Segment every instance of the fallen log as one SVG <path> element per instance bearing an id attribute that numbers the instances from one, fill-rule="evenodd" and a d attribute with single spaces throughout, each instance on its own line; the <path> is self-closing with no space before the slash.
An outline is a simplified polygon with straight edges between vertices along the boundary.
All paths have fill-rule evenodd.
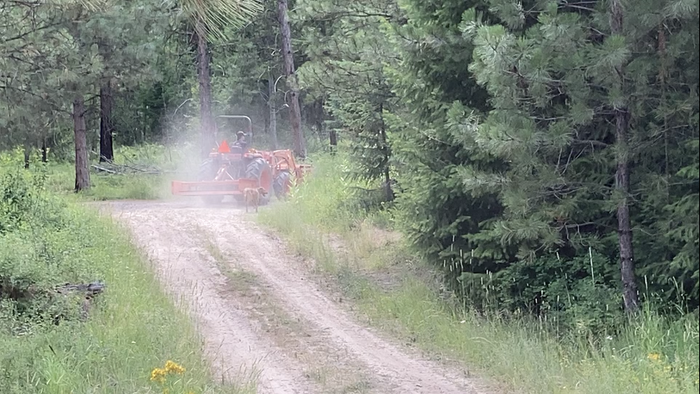
<path id="1" fill-rule="evenodd" d="M 83 321 L 87 319 L 92 306 L 92 301 L 95 296 L 103 292 L 105 288 L 105 284 L 99 280 L 88 284 L 81 283 L 79 284 L 72 284 L 68 283 L 55 287 L 54 289 L 58 294 L 67 295 L 73 293 L 82 293 L 84 298 L 81 304 L 81 310 L 80 317 Z M 56 316 L 54 320 L 54 324 L 58 325 L 60 320 L 61 316 Z"/>
<path id="2" fill-rule="evenodd" d="M 84 292 L 86 297 L 92 297 L 104 291 L 105 285 L 102 281 L 96 281 L 88 284 L 80 283 L 82 284 L 74 284 L 66 283 L 62 285 L 55 287 L 55 291 L 61 294 L 64 294 L 72 292 Z"/>
<path id="3" fill-rule="evenodd" d="M 108 169 L 100 166 L 95 165 L 91 165 L 91 167 L 99 171 L 114 174 L 118 174 L 118 172 L 113 170 Z"/>

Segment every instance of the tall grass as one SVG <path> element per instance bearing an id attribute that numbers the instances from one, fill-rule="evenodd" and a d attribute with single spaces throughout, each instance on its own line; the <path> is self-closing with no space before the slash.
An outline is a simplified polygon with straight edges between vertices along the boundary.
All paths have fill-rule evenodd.
<path id="1" fill-rule="evenodd" d="M 235 393 L 252 391 L 243 386 L 215 384 L 204 359 L 202 341 L 185 312 L 176 307 L 162 291 L 145 256 L 134 247 L 126 230 L 94 210 L 51 192 L 41 180 L 47 175 L 38 171 L 27 171 L 11 165 L 0 166 L 0 191 L 3 195 L 0 207 L 0 390 L 3 394 L 48 393 L 162 393 L 162 386 L 150 380 L 151 372 L 171 360 L 185 368 L 184 373 L 169 376 L 166 384 L 172 393 Z M 100 280 L 107 284 L 104 293 L 97 295 L 86 321 L 79 319 L 79 300 L 50 296 L 52 287 L 64 283 L 85 283 Z M 53 317 L 58 313 L 63 316 L 56 326 Z"/>
<path id="2" fill-rule="evenodd" d="M 697 314 L 671 321 L 646 308 L 638 319 L 622 327 L 615 337 L 596 338 L 585 332 L 573 332 L 556 337 L 540 322 L 524 317 L 512 317 L 505 313 L 477 314 L 465 309 L 440 287 L 430 265 L 414 257 L 410 248 L 400 242 L 378 243 L 373 224 L 391 224 L 391 216 L 386 212 L 364 215 L 353 209 L 352 183 L 343 176 L 348 160 L 341 155 L 335 157 L 323 156 L 314 158 L 314 174 L 295 190 L 290 201 L 276 204 L 259 214 L 259 220 L 282 234 L 296 251 L 316 260 L 318 269 L 337 280 L 337 284 L 357 303 L 362 314 L 371 324 L 414 342 L 425 350 L 458 360 L 512 389 L 534 393 L 698 393 L 699 330 Z M 333 232 L 344 239 L 342 250 L 327 236 Z"/>

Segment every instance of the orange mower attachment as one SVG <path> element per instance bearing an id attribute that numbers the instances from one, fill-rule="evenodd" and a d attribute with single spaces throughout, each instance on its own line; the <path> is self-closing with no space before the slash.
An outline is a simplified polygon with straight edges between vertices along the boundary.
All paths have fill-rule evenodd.
<path id="1" fill-rule="evenodd" d="M 242 201 L 244 189 L 261 187 L 268 193 L 260 200 L 261 205 L 267 204 L 273 191 L 278 200 L 284 198 L 289 191 L 293 183 L 298 183 L 302 181 L 305 175 L 311 171 L 311 165 L 297 164 L 291 150 L 261 151 L 250 149 L 246 152 L 239 146 L 235 145 L 231 146 L 224 140 L 215 151 L 211 152 L 208 159 L 204 161 L 200 167 L 197 181 L 172 181 L 171 186 L 172 195 L 195 196 L 200 196 L 208 203 L 221 203 L 226 195 L 233 196 L 237 201 Z"/>

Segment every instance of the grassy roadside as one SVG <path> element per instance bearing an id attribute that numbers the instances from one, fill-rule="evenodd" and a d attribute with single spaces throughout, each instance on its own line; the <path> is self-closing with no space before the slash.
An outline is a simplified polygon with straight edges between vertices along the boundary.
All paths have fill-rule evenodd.
<path id="1" fill-rule="evenodd" d="M 127 199 L 153 200 L 164 196 L 163 189 L 164 175 L 156 174 L 152 175 L 134 174 L 122 175 L 102 174 L 91 172 L 91 188 L 83 192 L 78 197 L 73 193 L 75 176 L 73 165 L 66 163 L 47 165 L 46 172 L 48 176 L 47 183 L 47 188 L 75 201 L 101 201 Z"/>
<path id="2" fill-rule="evenodd" d="M 42 163 L 37 151 L 30 158 L 30 170 L 46 173 L 46 189 L 73 201 L 99 201 L 129 199 L 152 200 L 170 196 L 169 182 L 173 179 L 192 179 L 199 167 L 199 154 L 192 154 L 193 148 L 191 144 L 182 144 L 170 147 L 154 144 L 145 144 L 138 146 L 121 146 L 115 148 L 113 163 L 98 163 L 95 157 L 91 157 L 91 164 L 103 169 L 90 168 L 90 189 L 83 191 L 78 195 L 74 194 L 75 171 L 73 163 L 57 162 Z M 23 151 L 19 150 L 0 153 L 0 166 L 11 167 L 23 166 Z"/>
<path id="3" fill-rule="evenodd" d="M 167 388 L 169 393 L 244 393 L 253 391 L 241 386 L 215 383 L 203 356 L 203 344 L 187 314 L 162 291 L 146 258 L 134 245 L 125 229 L 82 203 L 90 196 L 67 197 L 54 189 L 65 172 L 59 165 L 41 170 L 26 171 L 5 162 L 0 168 L 0 190 L 4 194 L 0 206 L 0 350 L 0 385 L 2 393 L 163 393 Z M 80 319 L 80 295 L 75 299 L 52 296 L 51 287 L 64 283 L 86 283 L 102 280 L 106 286 L 105 292 L 96 296 L 86 321 Z M 64 316 L 57 326 L 52 318 L 57 315 Z"/>
<path id="4" fill-rule="evenodd" d="M 448 295 L 442 292 L 430 272 L 431 268 L 411 255 L 410 249 L 384 231 L 378 230 L 376 224 L 391 221 L 387 215 L 377 215 L 367 218 L 353 213 L 353 209 L 348 207 L 350 183 L 341 176 L 346 161 L 340 157 L 317 157 L 313 177 L 296 191 L 289 202 L 276 204 L 259 214 L 259 221 L 280 233 L 296 251 L 317 261 L 317 270 L 330 278 L 357 304 L 363 316 L 372 324 L 441 357 L 457 360 L 480 370 L 488 376 L 512 389 L 534 393 L 698 393 L 698 322 L 696 317 L 671 323 L 647 310 L 641 320 L 626 328 L 618 337 L 606 339 L 601 346 L 594 343 L 585 334 L 571 335 L 562 341 L 552 337 L 535 322 L 524 319 L 505 319 L 501 316 L 478 316 L 451 303 Z"/>

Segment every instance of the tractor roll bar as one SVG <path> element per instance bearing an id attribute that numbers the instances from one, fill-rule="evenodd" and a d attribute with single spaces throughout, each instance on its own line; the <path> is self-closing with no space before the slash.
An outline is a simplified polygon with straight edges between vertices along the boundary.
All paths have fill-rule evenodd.
<path id="1" fill-rule="evenodd" d="M 253 141 L 252 125 L 252 121 L 248 116 L 240 115 L 220 115 L 217 117 L 221 118 L 234 119 L 243 119 L 247 120 L 248 128 L 247 134 L 249 138 L 248 144 L 251 145 Z"/>

